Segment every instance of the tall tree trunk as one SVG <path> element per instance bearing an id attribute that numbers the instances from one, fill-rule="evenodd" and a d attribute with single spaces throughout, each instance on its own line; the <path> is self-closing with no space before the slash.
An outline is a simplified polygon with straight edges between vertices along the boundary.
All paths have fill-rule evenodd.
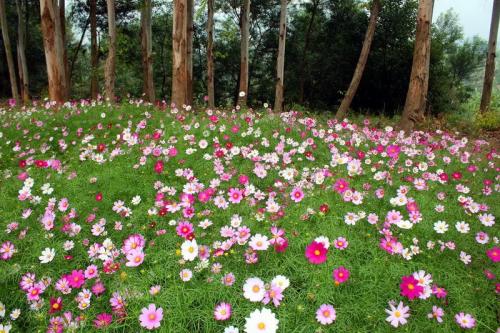
<path id="1" fill-rule="evenodd" d="M 186 60 L 187 74 L 187 104 L 191 105 L 193 101 L 193 30 L 194 26 L 193 25 L 194 5 L 193 0 L 187 0 L 187 19 L 186 23 L 187 27 L 187 56 Z"/>
<path id="2" fill-rule="evenodd" d="M 278 112 L 282 112 L 284 107 L 284 76 L 285 54 L 286 32 L 286 26 L 287 6 L 288 0 L 281 0 L 280 19 L 279 44 L 278 48 L 277 63 L 277 74 L 276 81 L 275 96 L 274 111 Z"/>
<path id="3" fill-rule="evenodd" d="M 336 119 L 343 119 L 346 115 L 359 86 L 367 61 L 374 35 L 377 21 L 381 8 L 381 4 L 380 0 L 373 0 L 370 15 L 370 19 L 363 44 L 362 50 L 350 85 L 336 114 Z"/>
<path id="4" fill-rule="evenodd" d="M 107 0 L 108 26 L 109 41 L 108 50 L 108 56 L 106 61 L 105 70 L 105 96 L 107 100 L 113 103 L 115 102 L 115 68 L 116 46 L 116 35 L 115 12 L 115 0 Z"/>
<path id="5" fill-rule="evenodd" d="M 51 100 L 59 102 L 65 102 L 67 98 L 67 84 L 66 71 L 64 61 L 64 46 L 61 28 L 59 8 L 55 0 L 40 0 L 41 20 L 41 24 L 47 68 L 49 97 Z"/>
<path id="6" fill-rule="evenodd" d="M 432 20 L 433 0 L 419 0 L 416 37 L 415 41 L 412 68 L 407 96 L 401 120 L 399 124 L 402 129 L 407 132 L 411 132 L 417 122 L 423 122 L 427 100 L 429 74 L 430 52 L 431 51 L 430 34 Z"/>
<path id="7" fill-rule="evenodd" d="M 215 108 L 215 96 L 214 73 L 214 56 L 213 52 L 214 18 L 214 0 L 208 0 L 207 3 L 208 10 L 207 27 L 207 72 L 208 108 Z"/>
<path id="8" fill-rule="evenodd" d="M 18 41 L 17 46 L 18 64 L 21 92 L 24 104 L 28 104 L 30 99 L 29 88 L 29 78 L 26 58 L 25 49 L 25 40 L 26 34 L 24 18 L 25 18 L 26 4 L 25 0 L 16 1 L 16 6 L 18 18 Z"/>
<path id="9" fill-rule="evenodd" d="M 12 97 L 19 102 L 19 95 L 17 83 L 15 64 L 13 59 L 12 50 L 9 37 L 8 30 L 8 25 L 6 15 L 6 11 L 5 4 L 4 0 L 0 0 L 0 23 L 2 31 L 3 44 L 4 44 L 7 61 L 8 68 L 11 87 Z"/>
<path id="10" fill-rule="evenodd" d="M 90 20 L 90 14 L 86 22 L 80 38 L 79 42 L 72 58 L 70 62 L 70 66 L 69 72 L 70 80 L 71 80 L 75 63 L 82 45 Z"/>
<path id="11" fill-rule="evenodd" d="M 187 32 L 188 0 L 174 0 L 173 19 L 172 42 L 172 102 L 178 107 L 188 103 L 188 95 L 187 86 L 188 80 L 187 57 Z"/>
<path id="12" fill-rule="evenodd" d="M 98 59 L 97 36 L 97 16 L 96 18 L 97 3 L 96 5 L 97 0 L 90 0 L 90 24 L 91 30 L 90 28 L 91 34 L 91 85 L 90 87 L 91 97 L 93 100 L 97 99 L 99 90 L 98 83 Z"/>
<path id="13" fill-rule="evenodd" d="M 299 67 L 299 103 L 302 104 L 304 103 L 305 87 L 305 80 L 306 70 L 308 66 L 308 54 L 311 35 L 312 29 L 314 22 L 315 17 L 319 6 L 320 0 L 313 0 L 312 11 L 311 16 L 305 36 L 304 41 L 304 47 L 302 51 L 301 63 Z"/>
<path id="14" fill-rule="evenodd" d="M 249 78 L 249 28 L 250 4 L 251 0 L 243 0 L 243 4 L 241 8 L 240 24 L 241 38 L 240 63 L 239 98 L 239 106 L 245 106 L 247 105 Z"/>
<path id="15" fill-rule="evenodd" d="M 142 51 L 143 73 L 143 92 L 147 101 L 154 103 L 155 99 L 155 92 L 153 78 L 153 66 L 152 43 L 152 24 L 151 20 L 152 12 L 152 7 L 151 0 L 144 0 L 141 13 L 141 41 Z"/>
<path id="16" fill-rule="evenodd" d="M 500 0 L 494 0 L 491 23 L 490 28 L 489 43 L 488 54 L 486 63 L 483 87 L 481 102 L 480 107 L 480 112 L 486 112 L 490 106 L 494 78 L 495 68 L 496 53 L 498 30 L 499 26 L 500 12 Z"/>

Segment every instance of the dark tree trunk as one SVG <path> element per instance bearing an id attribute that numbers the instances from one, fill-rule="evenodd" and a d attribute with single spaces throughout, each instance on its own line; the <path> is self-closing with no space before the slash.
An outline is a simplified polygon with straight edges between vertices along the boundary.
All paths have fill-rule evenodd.
<path id="1" fill-rule="evenodd" d="M 240 106 L 247 106 L 249 79 L 249 26 L 250 4 L 251 0 L 243 0 L 243 4 L 241 8 L 240 27 L 241 34 L 240 67 L 239 90 L 239 102 Z"/>
<path id="2" fill-rule="evenodd" d="M 500 12 L 500 0 L 494 0 L 490 30 L 489 41 L 488 54 L 486 63 L 485 72 L 482 95 L 480 107 L 480 111 L 484 112 L 488 110 L 490 106 L 492 93 L 495 70 L 496 53 L 498 30 L 499 26 Z"/>
<path id="3" fill-rule="evenodd" d="M 105 72 L 105 91 L 106 99 L 110 102 L 114 103 L 115 99 L 115 75 L 116 39 L 115 9 L 115 0 L 107 0 L 108 25 L 109 43 L 109 47 L 108 56 L 106 61 Z"/>
<path id="4" fill-rule="evenodd" d="M 284 77 L 285 55 L 286 31 L 286 24 L 287 6 L 288 0 L 281 0 L 280 19 L 279 41 L 277 61 L 277 72 L 275 92 L 275 96 L 274 111 L 278 112 L 282 112 L 284 108 Z"/>
<path id="5" fill-rule="evenodd" d="M 142 52 L 143 74 L 143 92 L 146 100 L 154 104 L 155 98 L 155 92 L 153 78 L 153 65 L 152 42 L 152 7 L 151 0 L 144 0 L 144 1 L 141 13 L 141 40 Z"/>
<path id="6" fill-rule="evenodd" d="M 207 3 L 208 8 L 207 29 L 207 72 L 208 108 L 215 108 L 215 97 L 214 74 L 214 57 L 213 53 L 214 17 L 214 0 L 208 0 Z"/>
<path id="7" fill-rule="evenodd" d="M 172 102 L 179 108 L 188 103 L 187 86 L 188 81 L 187 58 L 187 24 L 188 0 L 174 0 L 173 18 L 172 43 Z"/>
<path id="8" fill-rule="evenodd" d="M 304 103 L 305 87 L 305 80 L 306 72 L 308 65 L 308 55 L 311 35 L 314 22 L 318 7 L 319 7 L 320 0 L 313 0 L 312 11 L 311 16 L 305 36 L 304 41 L 304 47 L 302 53 L 301 63 L 299 66 L 299 103 L 302 104 Z"/>
<path id="9" fill-rule="evenodd" d="M 0 26 L 1 24 L 3 42 L 7 59 L 7 64 L 9 75 L 10 82 L 11 86 L 12 98 L 16 99 L 18 102 L 20 101 L 19 96 L 16 73 L 15 64 L 13 58 L 12 50 L 9 37 L 8 30 L 8 25 L 6 15 L 6 11 L 5 4 L 4 0 L 0 0 Z"/>

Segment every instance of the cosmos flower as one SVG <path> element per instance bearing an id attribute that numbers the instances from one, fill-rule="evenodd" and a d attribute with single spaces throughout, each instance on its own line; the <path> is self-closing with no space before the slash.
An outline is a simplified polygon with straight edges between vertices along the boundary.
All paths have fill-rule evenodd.
<path id="1" fill-rule="evenodd" d="M 231 304 L 222 302 L 215 307 L 214 314 L 215 320 L 222 321 L 224 321 L 230 319 L 232 312 Z"/>
<path id="2" fill-rule="evenodd" d="M 462 328 L 465 329 L 469 329 L 474 328 L 476 324 L 476 320 L 473 316 L 469 314 L 465 314 L 463 311 L 455 315 L 455 320 L 458 325 Z"/>
<path id="3" fill-rule="evenodd" d="M 336 319 L 336 312 L 333 306 L 328 304 L 322 304 L 318 309 L 316 312 L 316 318 L 319 323 L 323 325 L 328 325 L 333 323 Z"/>
<path id="4" fill-rule="evenodd" d="M 349 270 L 348 270 L 342 266 L 339 267 L 333 270 L 333 278 L 336 285 L 338 285 L 345 282 L 349 279 L 350 274 Z"/>
<path id="5" fill-rule="evenodd" d="M 252 302 L 261 302 L 264 297 L 266 292 L 264 283 L 261 279 L 254 277 L 246 280 L 244 286 L 243 285 L 244 297 L 247 299 Z"/>
<path id="6" fill-rule="evenodd" d="M 315 241 L 313 241 L 307 246 L 305 251 L 305 255 L 309 262 L 313 264 L 319 264 L 324 263 L 327 259 L 327 253 L 328 251 L 322 243 L 319 243 Z"/>
<path id="7" fill-rule="evenodd" d="M 407 317 L 408 319 L 410 315 L 409 312 L 409 307 L 404 305 L 401 301 L 396 308 L 393 304 L 393 302 L 389 302 L 389 306 L 391 308 L 385 310 L 388 315 L 389 316 L 385 319 L 394 327 L 398 327 L 400 325 L 405 325 L 407 322 Z"/>
<path id="8" fill-rule="evenodd" d="M 161 322 L 163 318 L 163 310 L 161 307 L 157 308 L 155 304 L 150 304 L 146 309 L 146 307 L 141 310 L 141 314 L 139 317 L 140 325 L 148 330 L 152 330 L 161 326 Z"/>
<path id="9" fill-rule="evenodd" d="M 261 310 L 257 309 L 252 312 L 246 319 L 245 326 L 245 333 L 275 333 L 278 329 L 279 320 L 276 317 L 274 313 L 270 310 L 266 308 L 262 308 Z"/>
<path id="10" fill-rule="evenodd" d="M 403 276 L 401 280 L 402 280 L 401 284 L 400 285 L 401 295 L 406 297 L 411 300 L 416 298 L 420 296 L 424 290 L 424 288 L 418 284 L 418 280 L 417 280 L 412 276 Z"/>

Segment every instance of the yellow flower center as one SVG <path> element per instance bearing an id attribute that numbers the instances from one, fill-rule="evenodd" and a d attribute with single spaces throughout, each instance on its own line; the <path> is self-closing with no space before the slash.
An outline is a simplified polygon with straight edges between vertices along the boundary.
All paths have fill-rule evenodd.
<path id="1" fill-rule="evenodd" d="M 260 287 L 258 285 L 254 285 L 252 289 L 252 291 L 256 293 L 260 291 Z"/>
<path id="2" fill-rule="evenodd" d="M 319 256 L 321 252 L 319 250 L 315 250 L 314 253 L 314 255 Z"/>
<path id="3" fill-rule="evenodd" d="M 263 322 L 259 322 L 257 326 L 259 330 L 264 330 L 266 327 L 265 323 Z"/>
<path id="4" fill-rule="evenodd" d="M 394 315 L 397 319 L 398 318 L 401 316 L 401 312 L 398 310 L 397 309 L 394 313 Z"/>
<path id="5" fill-rule="evenodd" d="M 412 284 L 408 284 L 408 288 L 409 290 L 413 290 L 414 289 L 414 285 Z"/>

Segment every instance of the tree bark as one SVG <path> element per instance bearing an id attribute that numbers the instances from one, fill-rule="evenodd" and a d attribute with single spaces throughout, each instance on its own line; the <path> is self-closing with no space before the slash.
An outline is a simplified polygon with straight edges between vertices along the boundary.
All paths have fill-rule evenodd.
<path id="1" fill-rule="evenodd" d="M 277 74 L 276 81 L 275 96 L 274 111 L 278 112 L 282 112 L 284 108 L 284 76 L 285 54 L 286 32 L 286 26 L 287 6 L 288 0 L 281 0 L 280 19 L 279 43 L 278 47 L 277 64 Z"/>
<path id="2" fill-rule="evenodd" d="M 99 90 L 98 83 L 98 59 L 97 36 L 97 16 L 96 18 L 97 3 L 96 5 L 97 0 L 90 0 L 90 14 L 91 48 L 91 83 L 90 87 L 91 97 L 93 100 L 97 99 Z"/>
<path id="3" fill-rule="evenodd" d="M 19 102 L 19 94 L 18 90 L 16 73 L 15 64 L 13 58 L 12 50 L 9 37 L 8 30 L 8 25 L 6 15 L 6 11 L 5 4 L 4 0 L 0 0 L 0 23 L 2 31 L 3 44 L 4 44 L 7 61 L 10 82 L 11 86 L 12 98 Z"/>
<path id="4" fill-rule="evenodd" d="M 207 27 L 207 76 L 208 104 L 208 108 L 215 108 L 215 96 L 214 73 L 214 56 L 213 52 L 214 26 L 214 0 L 208 0 L 207 3 L 208 10 Z"/>
<path id="5" fill-rule="evenodd" d="M 488 110 L 490 106 L 492 93 L 495 69 L 496 52 L 498 31 L 499 26 L 500 12 L 500 0 L 494 0 L 491 23 L 490 28 L 489 43 L 487 60 L 486 62 L 484 80 L 480 108 L 480 112 L 484 112 Z"/>
<path id="6" fill-rule="evenodd" d="M 23 100 L 24 104 L 28 104 L 30 100 L 29 87 L 29 78 L 26 58 L 25 49 L 25 40 L 26 34 L 24 18 L 25 18 L 26 4 L 27 3 L 23 0 L 16 1 L 16 6 L 18 18 L 18 41 L 17 45 L 18 65 L 21 93 Z"/>
<path id="7" fill-rule="evenodd" d="M 302 54 L 301 62 L 299 70 L 300 74 L 299 75 L 299 103 L 302 104 L 304 103 L 305 87 L 305 80 L 306 70 L 308 66 L 308 60 L 307 56 L 309 50 L 310 38 L 315 17 L 319 6 L 320 0 L 313 0 L 313 4 L 311 16 L 305 36 L 304 41 L 304 46 Z"/>
<path id="8" fill-rule="evenodd" d="M 249 78 L 249 27 L 250 5 L 251 0 L 243 0 L 243 4 L 241 8 L 240 25 L 241 36 L 240 53 L 240 69 L 239 92 L 239 105 L 244 107 L 247 105 Z"/>
<path id="9" fill-rule="evenodd" d="M 70 80 L 71 80 L 75 63 L 80 50 L 85 36 L 86 31 L 90 21 L 90 14 L 89 17 L 87 20 L 78 44 L 70 63 L 70 68 L 69 72 Z"/>
<path id="10" fill-rule="evenodd" d="M 113 103 L 115 102 L 115 74 L 116 40 L 116 35 L 115 12 L 115 0 L 107 0 L 108 26 L 109 41 L 108 50 L 108 56 L 106 61 L 105 70 L 105 96 L 107 100 Z"/>
<path id="11" fill-rule="evenodd" d="M 174 0 L 173 19 L 172 42 L 172 93 L 172 102 L 178 107 L 188 104 L 187 86 L 188 80 L 187 57 L 187 27 L 188 5 L 188 0 Z"/>
<path id="12" fill-rule="evenodd" d="M 370 51 L 371 46 L 375 32 L 377 20 L 381 9 L 381 4 L 380 0 L 373 0 L 368 27 L 365 36 L 362 49 L 352 80 L 348 89 L 336 114 L 336 119 L 340 120 L 344 118 L 349 110 L 350 106 L 360 84 Z"/>
<path id="13" fill-rule="evenodd" d="M 430 52 L 431 51 L 430 34 L 432 20 L 433 4 L 433 0 L 419 0 L 416 37 L 415 41 L 413 59 L 412 69 L 410 77 L 410 81 L 405 104 L 401 120 L 399 124 L 401 129 L 408 133 L 412 131 L 416 123 L 424 120 L 424 117 L 427 100 L 429 74 Z"/>
<path id="14" fill-rule="evenodd" d="M 151 0 L 144 0 L 141 13 L 141 41 L 142 51 L 143 73 L 143 92 L 146 100 L 154 104 L 155 100 L 155 92 L 153 78 L 153 65 L 152 42 L 152 23 L 151 19 L 152 13 L 152 7 Z"/>
<path id="15" fill-rule="evenodd" d="M 53 0 L 40 0 L 41 18 L 41 25 L 44 45 L 45 55 L 47 67 L 49 95 L 50 99 L 61 103 L 67 101 L 67 85 L 66 70 L 64 62 L 64 47 L 60 19 L 59 9 L 57 3 Z"/>
<path id="16" fill-rule="evenodd" d="M 193 27 L 194 29 L 193 23 L 194 7 L 193 0 L 187 0 L 187 22 L 186 20 L 187 27 L 187 56 L 186 60 L 187 74 L 187 104 L 191 105 L 193 101 Z"/>

